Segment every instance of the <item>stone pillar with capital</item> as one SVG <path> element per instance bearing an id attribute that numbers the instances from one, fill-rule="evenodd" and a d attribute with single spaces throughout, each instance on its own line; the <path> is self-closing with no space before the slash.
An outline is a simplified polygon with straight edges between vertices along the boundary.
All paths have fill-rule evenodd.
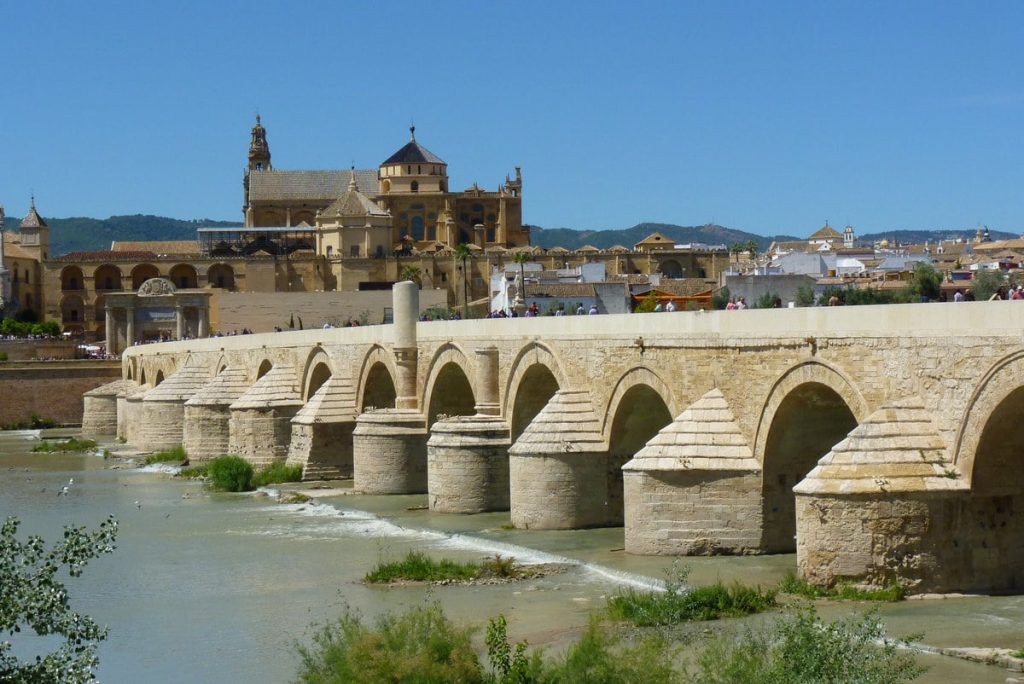
<path id="1" fill-rule="evenodd" d="M 125 349 L 133 346 L 136 340 L 135 335 L 135 309 L 133 305 L 130 305 L 125 308 L 126 322 L 126 336 Z"/>
<path id="2" fill-rule="evenodd" d="M 175 304 L 175 311 L 176 333 L 176 339 L 180 340 L 184 338 L 185 326 L 184 310 L 180 304 Z"/>
<path id="3" fill-rule="evenodd" d="M 106 353 L 112 356 L 117 354 L 116 344 L 117 345 L 116 323 L 113 311 L 108 304 L 105 311 L 105 341 Z"/>

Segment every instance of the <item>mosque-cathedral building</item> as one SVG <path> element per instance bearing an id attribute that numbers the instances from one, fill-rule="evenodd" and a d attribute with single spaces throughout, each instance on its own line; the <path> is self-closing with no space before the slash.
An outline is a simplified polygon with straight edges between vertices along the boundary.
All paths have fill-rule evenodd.
<path id="1" fill-rule="evenodd" d="M 465 288 L 473 299 L 488 296 L 491 271 L 512 260 L 512 252 L 525 251 L 546 268 L 568 268 L 589 261 L 604 261 L 609 276 L 642 273 L 712 278 L 728 265 L 728 254 L 677 251 L 668 239 L 656 235 L 631 248 L 563 250 L 531 248 L 529 228 L 523 224 L 523 181 L 519 166 L 493 191 L 475 185 L 461 191 L 450 190 L 447 163 L 418 142 L 412 126 L 409 141 L 374 169 L 322 170 L 275 170 L 266 130 L 258 115 L 251 134 L 243 186 L 243 226 L 235 228 L 199 228 L 196 240 L 154 241 L 115 241 L 109 250 L 50 255 L 49 228 L 34 204 L 16 231 L 4 230 L 0 260 L 0 298 L 60 323 L 65 330 L 102 340 L 109 325 L 125 330 L 145 312 L 108 311 L 107 298 L 122 300 L 152 278 L 166 278 L 190 303 L 172 313 L 171 329 L 192 334 L 209 327 L 208 313 L 190 302 L 216 301 L 217 292 L 316 292 L 385 289 L 415 268 L 424 288 L 447 290 L 450 305 L 463 302 Z M 470 257 L 457 259 L 454 247 L 465 244 Z"/>

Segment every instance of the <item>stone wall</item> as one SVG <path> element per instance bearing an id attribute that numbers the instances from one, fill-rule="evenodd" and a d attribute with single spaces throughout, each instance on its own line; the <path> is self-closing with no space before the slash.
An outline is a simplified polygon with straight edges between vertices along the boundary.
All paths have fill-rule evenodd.
<path id="1" fill-rule="evenodd" d="M 83 413 L 83 393 L 121 377 L 121 364 L 116 361 L 82 361 L 67 361 L 7 362 L 0 365 L 0 425 L 30 420 L 33 414 L 56 421 L 61 424 L 76 425 L 81 424 Z"/>

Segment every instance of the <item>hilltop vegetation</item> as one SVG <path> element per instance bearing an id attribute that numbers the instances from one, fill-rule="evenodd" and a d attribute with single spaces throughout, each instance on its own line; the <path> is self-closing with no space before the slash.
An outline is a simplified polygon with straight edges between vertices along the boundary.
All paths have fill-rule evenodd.
<path id="1" fill-rule="evenodd" d="M 127 216 L 113 216 L 103 220 L 85 217 L 57 218 L 43 217 L 50 228 L 51 253 L 57 256 L 77 251 L 90 251 L 109 250 L 112 241 L 186 240 L 195 239 L 197 227 L 224 227 L 241 226 L 239 222 L 212 221 L 208 219 L 184 220 L 148 215 L 131 215 Z M 5 224 L 7 230 L 16 230 L 22 219 L 8 216 Z"/>
<path id="2" fill-rule="evenodd" d="M 204 219 L 184 220 L 140 214 L 127 216 L 112 216 L 103 220 L 85 217 L 55 218 L 44 216 L 51 229 L 51 253 L 57 256 L 77 251 L 91 251 L 108 250 L 113 241 L 187 240 L 196 239 L 196 229 L 200 227 L 237 227 L 242 223 Z M 691 226 L 645 222 L 626 229 L 597 230 L 583 229 L 530 227 L 532 244 L 545 248 L 560 246 L 573 250 L 588 244 L 603 250 L 620 244 L 629 248 L 652 233 L 659 232 L 677 243 L 742 244 L 753 241 L 762 253 L 775 241 L 806 239 L 807 235 L 799 236 L 783 235 L 763 236 L 714 224 Z M 956 238 L 972 239 L 975 230 L 942 229 L 938 230 L 902 230 L 858 235 L 858 240 L 869 242 L 885 239 L 905 244 Z M 993 240 L 1016 238 L 1016 234 L 992 230 L 990 234 Z M 22 219 L 8 215 L 6 222 L 7 230 L 16 230 Z"/>

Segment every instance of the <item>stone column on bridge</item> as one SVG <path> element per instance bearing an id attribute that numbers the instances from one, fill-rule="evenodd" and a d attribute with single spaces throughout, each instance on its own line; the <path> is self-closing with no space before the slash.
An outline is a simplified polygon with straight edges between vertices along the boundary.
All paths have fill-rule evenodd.
<path id="1" fill-rule="evenodd" d="M 407 281 L 394 284 L 393 301 L 392 348 L 396 362 L 396 407 L 359 415 L 353 435 L 353 486 L 356 491 L 375 494 L 423 493 L 427 491 L 426 417 L 420 412 L 417 383 L 417 369 L 418 355 L 416 330 L 419 316 L 419 288 L 414 282 Z"/>
<path id="2" fill-rule="evenodd" d="M 429 509 L 441 512 L 472 513 L 508 509 L 510 504 L 508 450 L 511 443 L 510 427 L 498 417 L 500 412 L 498 382 L 498 349 L 490 346 L 476 349 L 476 416 L 456 416 L 436 422 L 431 428 L 431 434 L 427 443 Z"/>
<path id="3" fill-rule="evenodd" d="M 614 522 L 608 499 L 609 459 L 599 422 L 588 391 L 558 390 L 509 450 L 511 519 L 514 526 L 521 529 L 570 529 L 601 526 Z"/>
<path id="4" fill-rule="evenodd" d="M 123 379 L 119 379 L 88 391 L 83 396 L 82 437 L 112 436 L 118 434 L 118 398 L 129 388 L 134 386 L 134 381 Z"/>
<path id="5" fill-rule="evenodd" d="M 656 435 L 623 467 L 625 546 L 628 553 L 659 555 L 702 555 L 755 553 L 761 550 L 762 520 L 761 470 L 722 393 L 717 388 L 708 392 Z"/>
<path id="6" fill-rule="evenodd" d="M 125 397 L 124 412 L 125 432 L 123 436 L 126 442 L 133 444 L 137 443 L 143 416 L 143 401 L 145 394 L 153 388 L 152 384 L 147 383 L 136 386 L 127 392 Z M 121 414 L 119 410 L 119 423 Z"/>

